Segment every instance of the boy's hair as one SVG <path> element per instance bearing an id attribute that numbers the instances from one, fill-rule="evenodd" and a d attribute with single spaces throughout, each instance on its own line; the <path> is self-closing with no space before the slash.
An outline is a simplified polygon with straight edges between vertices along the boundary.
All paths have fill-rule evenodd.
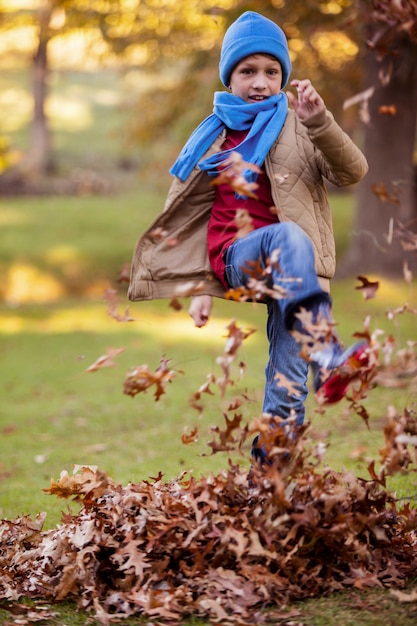
<path id="1" fill-rule="evenodd" d="M 230 77 L 234 69 L 239 62 L 250 55 L 264 53 L 275 57 L 280 63 L 282 70 L 282 88 L 287 83 L 292 69 L 286 36 L 279 26 L 267 18 L 255 12 L 249 11 L 242 14 L 226 31 L 223 42 L 221 51 L 219 69 L 221 80 L 227 88 L 230 83 Z"/>

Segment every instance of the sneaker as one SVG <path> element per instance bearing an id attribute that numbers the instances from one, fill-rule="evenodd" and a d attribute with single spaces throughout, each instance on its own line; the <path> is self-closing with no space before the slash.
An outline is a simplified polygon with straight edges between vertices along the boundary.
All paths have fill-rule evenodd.
<path id="1" fill-rule="evenodd" d="M 333 404 L 338 402 L 346 395 L 349 385 L 358 375 L 358 371 L 362 366 L 366 366 L 369 361 L 369 357 L 365 351 L 368 345 L 366 341 L 361 340 L 344 350 L 341 345 L 337 342 L 325 345 L 322 350 L 317 351 L 310 355 L 314 378 L 314 388 L 320 399 L 325 404 Z M 326 378 L 322 376 L 327 372 L 333 372 Z"/>

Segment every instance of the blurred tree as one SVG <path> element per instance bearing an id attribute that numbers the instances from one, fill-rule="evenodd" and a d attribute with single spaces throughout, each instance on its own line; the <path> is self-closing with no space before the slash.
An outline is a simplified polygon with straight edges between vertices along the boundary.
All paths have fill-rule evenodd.
<path id="1" fill-rule="evenodd" d="M 50 130 L 45 109 L 50 61 L 49 49 L 52 40 L 76 31 L 99 38 L 106 44 L 104 55 L 116 55 L 132 66 L 146 66 L 154 68 L 161 57 L 179 60 L 211 48 L 218 27 L 209 14 L 221 11 L 218 6 L 231 4 L 231 0 L 183 0 L 177 3 L 166 0 L 17 0 L 3 0 L 4 8 L 0 15 L 0 32 L 24 26 L 31 26 L 36 29 L 36 33 L 32 72 L 33 86 L 33 113 L 30 144 L 26 157 L 19 167 L 20 175 L 34 178 L 47 174 L 52 167 Z"/>
<path id="2" fill-rule="evenodd" d="M 112 3 L 91 0 L 86 2 L 82 0 L 20 0 L 16 2 L 3 0 L 2 20 L 0 22 L 0 32 L 17 30 L 21 28 L 32 28 L 35 32 L 31 76 L 32 80 L 33 112 L 29 142 L 29 147 L 24 159 L 15 169 L 11 176 L 19 176 L 32 179 L 46 174 L 52 168 L 51 147 L 51 137 L 45 107 L 48 89 L 48 75 L 50 67 L 49 54 L 50 43 L 55 37 L 62 36 L 72 30 L 79 29 L 98 29 L 101 21 L 109 12 L 111 6 L 113 12 L 120 8 L 120 0 L 113 0 Z"/>
<path id="3" fill-rule="evenodd" d="M 414 159 L 415 151 L 417 111 L 417 3 L 413 0 L 358 0 L 356 20 L 362 24 L 366 50 L 364 57 L 366 88 L 359 100 L 360 111 L 364 122 L 364 149 L 370 165 L 369 175 L 359 185 L 358 203 L 354 233 L 346 258 L 341 268 L 341 274 L 364 273 L 401 274 L 405 260 L 409 267 L 417 268 L 416 237 L 410 229 L 416 230 L 417 210 L 416 172 Z"/>

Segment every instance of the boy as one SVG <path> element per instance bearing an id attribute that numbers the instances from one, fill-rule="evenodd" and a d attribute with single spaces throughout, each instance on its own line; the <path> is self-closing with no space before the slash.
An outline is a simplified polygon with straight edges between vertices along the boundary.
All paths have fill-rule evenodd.
<path id="1" fill-rule="evenodd" d="M 298 95 L 282 93 L 292 70 L 285 34 L 274 22 L 254 12 L 246 12 L 226 30 L 220 57 L 220 78 L 228 91 L 215 93 L 213 113 L 197 127 L 185 145 L 171 171 L 175 178 L 170 188 L 163 213 L 139 241 L 133 259 L 129 296 L 131 300 L 172 297 L 176 287 L 190 280 L 204 284 L 204 291 L 193 297 L 189 312 L 197 327 L 205 325 L 210 317 L 213 296 L 224 297 L 226 289 L 239 287 L 248 283 L 248 267 L 256 265 L 270 269 L 271 296 L 266 298 L 269 352 L 262 412 L 280 421 L 295 415 L 298 425 L 304 421 L 304 402 L 307 395 L 308 362 L 300 353 L 300 337 L 309 333 L 299 314 L 306 309 L 313 322 L 331 321 L 329 282 L 335 272 L 335 249 L 331 214 L 324 183 L 324 178 L 341 187 L 360 180 L 368 172 L 365 157 L 336 123 L 309 80 L 292 80 Z M 352 355 L 359 356 L 364 347 L 357 344 L 345 351 L 335 334 L 331 339 L 311 349 L 307 359 L 313 365 L 315 390 L 325 394 L 331 387 L 334 370 L 345 364 Z M 256 197 L 238 195 L 227 183 L 211 184 L 227 165 L 232 152 L 238 153 L 249 166 L 244 173 L 249 186 L 256 181 Z M 253 230 L 237 239 L 236 212 L 240 208 L 248 212 Z M 158 227 L 178 242 L 171 248 L 152 236 Z M 292 382 L 295 393 L 277 384 L 277 373 Z M 266 452 L 256 447 L 256 441 L 251 453 L 263 462 Z M 274 290 L 285 290 L 285 297 L 274 297 Z M 270 263 L 277 253 L 277 263 Z M 288 111 L 288 99 L 293 109 Z"/>

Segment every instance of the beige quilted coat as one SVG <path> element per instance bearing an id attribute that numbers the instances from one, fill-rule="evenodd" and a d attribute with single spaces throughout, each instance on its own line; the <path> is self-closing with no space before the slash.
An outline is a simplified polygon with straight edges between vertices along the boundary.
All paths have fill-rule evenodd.
<path id="1" fill-rule="evenodd" d="M 324 178 L 340 187 L 356 183 L 366 174 L 368 167 L 365 157 L 339 126 L 329 112 L 319 113 L 303 124 L 291 109 L 281 132 L 265 160 L 265 169 L 271 183 L 272 195 L 280 222 L 291 221 L 297 223 L 309 236 L 314 246 L 316 271 L 323 288 L 329 292 L 329 280 L 334 276 L 336 257 L 331 212 L 325 187 Z M 141 300 L 173 297 L 186 283 L 205 284 L 202 293 L 223 297 L 225 290 L 211 270 L 207 254 L 207 226 L 215 192 L 208 175 L 196 167 L 185 182 L 175 178 L 169 191 L 163 212 L 139 239 L 133 257 L 128 295 L 130 300 Z M 220 151 L 226 133 L 222 133 L 209 150 L 206 156 Z M 163 238 L 155 236 L 155 229 L 161 229 L 168 234 Z M 176 241 L 175 245 L 168 245 L 167 240 Z"/>

